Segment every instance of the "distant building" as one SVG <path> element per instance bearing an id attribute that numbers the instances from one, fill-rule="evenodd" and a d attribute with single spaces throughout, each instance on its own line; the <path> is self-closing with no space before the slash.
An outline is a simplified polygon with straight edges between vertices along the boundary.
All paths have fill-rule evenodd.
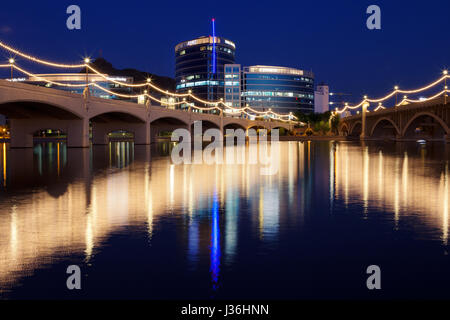
<path id="1" fill-rule="evenodd" d="M 329 89 L 328 85 L 323 84 L 319 84 L 321 85 L 318 85 L 314 93 L 314 112 L 317 113 L 323 113 L 329 111 L 330 102 L 329 101 Z"/>
<path id="2" fill-rule="evenodd" d="M 217 101 L 224 97 L 224 68 L 225 64 L 235 64 L 235 44 L 231 41 L 221 37 L 207 36 L 179 43 L 175 48 L 175 56 L 176 62 L 175 66 L 176 86 L 177 93 L 186 93 L 190 91 L 199 98 L 211 101 Z"/>

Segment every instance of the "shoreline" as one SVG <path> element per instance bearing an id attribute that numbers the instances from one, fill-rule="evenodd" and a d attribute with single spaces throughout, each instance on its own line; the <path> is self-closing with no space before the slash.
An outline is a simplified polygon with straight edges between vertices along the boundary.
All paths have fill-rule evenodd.
<path id="1" fill-rule="evenodd" d="M 342 136 L 280 136 L 278 141 L 342 141 L 351 140 L 346 137 Z"/>

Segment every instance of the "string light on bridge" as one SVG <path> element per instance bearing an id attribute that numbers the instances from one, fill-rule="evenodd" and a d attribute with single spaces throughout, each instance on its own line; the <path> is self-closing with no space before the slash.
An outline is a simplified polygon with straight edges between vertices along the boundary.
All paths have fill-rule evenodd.
<path id="1" fill-rule="evenodd" d="M 433 82 L 428 85 L 418 89 L 412 90 L 403 90 L 399 89 L 399 86 L 395 86 L 393 91 L 384 97 L 377 99 L 370 99 L 365 96 L 363 101 L 357 105 L 351 107 L 347 102 L 344 107 L 344 108 L 340 110 L 336 110 L 337 113 L 342 113 L 349 109 L 357 109 L 364 105 L 365 102 L 374 103 L 378 103 L 383 102 L 395 95 L 396 103 L 395 101 L 395 106 L 401 105 L 405 102 L 417 101 L 415 100 L 411 100 L 407 98 L 406 94 L 413 94 L 422 92 L 432 88 L 445 80 L 445 84 L 444 88 L 446 87 L 446 82 L 450 75 L 448 75 L 448 70 L 443 70 L 443 76 L 437 80 Z M 419 100 L 419 102 L 423 101 L 427 101 L 432 98 L 436 98 L 443 94 L 445 99 L 446 91 L 448 89 L 444 89 L 444 91 L 430 98 L 424 99 Z M 398 92 L 399 93 L 405 94 L 403 100 L 398 105 L 397 96 Z"/>

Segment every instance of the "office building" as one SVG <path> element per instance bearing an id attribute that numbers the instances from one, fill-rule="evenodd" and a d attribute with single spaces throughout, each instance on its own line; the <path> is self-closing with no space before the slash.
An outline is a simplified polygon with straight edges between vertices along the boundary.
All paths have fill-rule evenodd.
<path id="1" fill-rule="evenodd" d="M 284 67 L 256 65 L 257 66 L 244 67 L 242 71 L 241 80 L 241 97 L 242 105 L 248 106 L 261 111 L 273 110 L 274 112 L 287 114 L 287 113 L 300 111 L 306 113 L 314 112 L 314 76 L 312 72 L 298 69 Z"/>
<path id="2" fill-rule="evenodd" d="M 235 60 L 235 44 L 231 41 L 221 37 L 205 36 L 192 40 L 179 43 L 175 48 L 176 64 L 175 76 L 176 78 L 176 89 L 178 93 L 186 93 L 190 91 L 195 95 L 205 100 L 216 101 L 224 97 L 224 66 L 227 64 L 234 64 Z"/>

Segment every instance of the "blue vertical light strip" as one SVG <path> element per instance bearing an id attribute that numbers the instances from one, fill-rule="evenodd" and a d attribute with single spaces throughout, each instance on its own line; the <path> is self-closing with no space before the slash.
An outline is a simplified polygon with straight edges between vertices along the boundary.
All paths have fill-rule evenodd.
<path id="1" fill-rule="evenodd" d="M 215 18 L 213 18 L 212 21 L 212 32 L 213 42 L 212 59 L 212 64 L 213 68 L 212 73 L 215 74 L 216 74 L 216 43 L 215 38 L 216 40 L 215 29 Z"/>

